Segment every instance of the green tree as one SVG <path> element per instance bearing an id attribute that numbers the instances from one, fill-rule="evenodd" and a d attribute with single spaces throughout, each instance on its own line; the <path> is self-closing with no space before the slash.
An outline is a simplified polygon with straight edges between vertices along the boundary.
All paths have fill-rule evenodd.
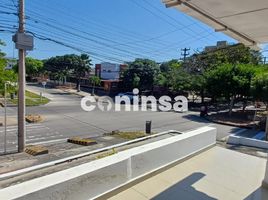
<path id="1" fill-rule="evenodd" d="M 128 68 L 124 71 L 123 76 L 123 82 L 126 88 L 128 89 L 132 89 L 136 87 L 137 87 L 142 90 L 147 89 L 152 89 L 156 75 L 160 72 L 159 66 L 156 62 L 148 59 L 137 59 L 133 62 L 129 63 Z"/>
<path id="2" fill-rule="evenodd" d="M 168 74 L 161 72 L 160 73 L 156 75 L 154 83 L 155 83 L 155 85 L 159 86 L 168 87 L 169 82 L 167 77 L 166 75 Z"/>
<path id="3" fill-rule="evenodd" d="M 253 78 L 251 86 L 251 90 L 253 97 L 256 101 L 261 101 L 265 103 L 266 105 L 266 109 L 268 112 L 268 70 L 267 68 L 263 68 L 263 69 L 257 71 L 255 77 Z"/>
<path id="4" fill-rule="evenodd" d="M 93 87 L 92 93 L 94 96 L 95 92 L 95 87 L 100 85 L 101 81 L 101 79 L 97 76 L 93 76 L 89 78 L 90 83 L 94 86 Z"/>
<path id="5" fill-rule="evenodd" d="M 71 68 L 72 68 L 72 64 L 70 61 L 70 59 L 66 60 L 69 56 L 70 55 L 66 55 L 64 56 L 60 56 L 52 57 L 44 61 L 44 71 L 50 75 L 50 76 L 55 78 L 59 81 L 61 81 L 65 82 L 65 81 L 68 75 L 69 76 Z"/>
<path id="6" fill-rule="evenodd" d="M 190 74 L 185 71 L 181 68 L 176 69 L 175 67 L 170 73 L 168 77 L 170 88 L 173 92 L 178 92 L 187 91 L 191 89 L 191 78 Z"/>
<path id="7" fill-rule="evenodd" d="M 177 68 L 181 66 L 181 62 L 177 61 L 179 60 L 172 59 L 174 60 L 171 60 L 167 62 L 163 62 L 160 66 L 160 71 L 163 73 L 167 73 L 171 71 L 172 69 Z"/>
<path id="8" fill-rule="evenodd" d="M 43 65 L 43 61 L 29 57 L 26 57 L 25 61 L 26 73 L 29 77 L 31 77 L 38 76 L 41 72 L 42 74 L 44 63 Z M 18 65 L 15 65 L 14 68 L 15 72 L 18 72 Z"/>
<path id="9" fill-rule="evenodd" d="M 191 84 L 191 77 L 189 73 L 184 69 L 182 67 L 182 63 L 177 60 L 172 60 L 161 64 L 160 67 L 161 72 L 156 78 L 156 84 L 159 85 L 168 87 L 171 91 L 176 92 L 180 92 L 190 90 Z"/>
<path id="10" fill-rule="evenodd" d="M 79 57 L 76 57 L 76 61 L 74 61 L 74 63 L 73 68 L 72 68 L 76 78 L 77 82 L 77 91 L 80 91 L 80 86 L 81 78 L 84 77 L 85 77 L 86 73 L 89 73 L 91 69 L 90 65 L 91 66 L 92 65 L 88 55 L 87 54 L 83 54 Z"/>
<path id="11" fill-rule="evenodd" d="M 77 83 L 76 87 L 79 92 L 80 90 L 80 86 L 81 78 L 85 76 L 87 74 L 86 73 L 90 72 L 91 68 L 90 66 L 92 65 L 88 55 L 84 54 L 80 55 L 70 54 L 66 54 L 68 55 L 52 57 L 45 61 L 44 66 L 44 70 L 51 74 L 53 76 L 58 78 L 62 80 L 63 78 L 65 81 L 63 82 L 66 82 L 66 78 L 67 76 L 72 75 L 76 78 L 76 83 Z"/>
<path id="12" fill-rule="evenodd" d="M 185 68 L 192 73 L 201 74 L 208 70 L 214 69 L 215 68 L 220 65 L 227 64 L 233 64 L 231 65 L 240 64 L 247 64 L 258 65 L 261 61 L 261 53 L 258 51 L 251 50 L 250 48 L 242 44 L 234 44 L 236 45 L 231 45 L 226 47 L 206 52 L 206 51 L 196 54 L 193 54 L 183 65 L 184 69 Z"/>
<path id="13" fill-rule="evenodd" d="M 189 77 L 191 86 L 190 87 L 190 91 L 192 92 L 193 102 L 194 102 L 196 97 L 199 96 L 201 96 L 201 102 L 204 103 L 205 87 L 205 77 L 201 75 L 198 75 L 194 74 Z"/>
<path id="14" fill-rule="evenodd" d="M 4 87 L 5 83 L 11 82 L 12 83 L 17 82 L 17 74 L 15 74 L 13 70 L 7 70 L 5 69 L 7 62 L 5 58 L 4 59 L 5 54 L 0 49 L 0 93 L 3 95 L 5 91 L 4 92 Z M 7 92 L 11 93 L 15 92 L 16 88 L 10 84 L 8 86 L 8 90 Z M 5 44 L 3 43 L 0 39 L 0 46 Z"/>
<path id="15" fill-rule="evenodd" d="M 205 76 L 206 80 L 206 87 L 208 91 L 214 98 L 218 98 L 223 97 L 228 100 L 230 105 L 229 110 L 230 116 L 232 113 L 233 105 L 236 98 L 248 98 L 250 95 L 250 87 L 252 78 L 254 75 L 254 65 L 238 65 L 224 64 L 226 65 L 221 65 L 214 69 L 206 72 Z"/>

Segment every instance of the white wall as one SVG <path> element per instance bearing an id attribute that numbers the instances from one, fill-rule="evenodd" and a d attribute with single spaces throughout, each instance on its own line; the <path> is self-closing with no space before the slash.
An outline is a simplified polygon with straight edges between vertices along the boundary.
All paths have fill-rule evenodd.
<path id="1" fill-rule="evenodd" d="M 259 140 L 251 138 L 241 137 L 243 136 L 230 135 L 228 139 L 228 144 L 232 144 L 239 145 L 249 146 L 259 148 L 268 149 L 268 142 L 266 141 Z"/>
<path id="2" fill-rule="evenodd" d="M 216 143 L 216 129 L 211 127 L 203 127 L 203 128 L 179 135 L 120 152 L 114 155 L 97 160 L 55 173 L 19 184 L 0 190 L 0 199 L 8 200 L 8 199 L 35 200 L 63 199 L 70 200 L 84 200 L 93 198 L 124 185 L 134 180 L 171 164 L 213 145 Z"/>

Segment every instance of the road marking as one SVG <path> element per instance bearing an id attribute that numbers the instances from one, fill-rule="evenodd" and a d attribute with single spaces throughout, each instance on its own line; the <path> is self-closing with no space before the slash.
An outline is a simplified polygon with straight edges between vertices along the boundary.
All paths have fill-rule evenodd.
<path id="1" fill-rule="evenodd" d="M 39 124 L 26 124 L 26 127 L 32 127 L 43 126 L 45 125 Z M 12 125 L 14 126 L 7 126 L 7 128 L 15 128 L 19 127 L 16 125 Z M 2 127 L 0 128 L 5 128 L 3 127 Z"/>
<path id="2" fill-rule="evenodd" d="M 18 130 L 16 129 L 7 129 L 7 132 L 16 131 Z M 4 130 L 2 131 L 0 131 L 0 133 L 6 132 Z"/>
<path id="3" fill-rule="evenodd" d="M 48 139 L 49 138 L 61 137 L 64 135 L 52 135 L 45 137 L 40 137 L 38 136 L 43 136 L 41 135 L 37 136 L 39 137 L 30 137 L 32 138 L 28 137 L 30 138 L 25 140 L 27 141 L 31 141 L 40 140 Z"/>
<path id="4" fill-rule="evenodd" d="M 44 129 L 51 130 L 47 127 L 43 126 L 38 126 L 40 127 L 26 127 L 26 130 L 27 132 L 34 131 L 37 129 Z M 15 129 L 7 129 L 7 132 L 12 132 L 13 131 L 17 132 L 18 129 L 17 128 Z M 1 133 L 5 132 L 5 130 L 0 130 L 0 134 Z"/>
<path id="5" fill-rule="evenodd" d="M 42 142 L 30 143 L 28 144 L 33 145 L 48 144 L 62 142 L 66 142 L 68 138 L 64 138 L 62 139 L 58 139 L 46 141 Z"/>

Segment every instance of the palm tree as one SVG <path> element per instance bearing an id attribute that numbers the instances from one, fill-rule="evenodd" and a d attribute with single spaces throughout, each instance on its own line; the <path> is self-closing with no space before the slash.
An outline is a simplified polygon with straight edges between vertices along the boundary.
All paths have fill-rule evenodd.
<path id="1" fill-rule="evenodd" d="M 97 76 L 92 76 L 92 78 L 91 76 L 89 80 L 90 82 L 93 86 L 92 94 L 94 95 L 95 93 L 95 86 L 96 86 L 100 85 L 101 81 L 101 79 Z"/>
<path id="2" fill-rule="evenodd" d="M 92 65 L 88 55 L 86 54 L 81 54 L 81 55 L 77 60 L 75 63 L 74 69 L 74 73 L 76 77 L 77 81 L 77 83 L 76 87 L 78 92 L 80 91 L 80 86 L 81 78 L 85 76 L 86 74 L 86 73 L 90 72 L 91 68 L 89 67 Z"/>

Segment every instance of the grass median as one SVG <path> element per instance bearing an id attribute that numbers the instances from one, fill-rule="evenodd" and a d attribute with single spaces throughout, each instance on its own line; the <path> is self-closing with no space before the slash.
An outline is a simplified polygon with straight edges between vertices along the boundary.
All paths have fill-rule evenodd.
<path id="1" fill-rule="evenodd" d="M 25 100 L 26 106 L 37 106 L 44 105 L 48 103 L 49 103 L 50 100 L 48 98 L 44 97 L 41 98 L 40 95 L 34 93 L 29 91 L 26 91 L 25 94 Z M 17 105 L 18 101 L 18 99 L 16 98 L 14 99 L 9 99 L 10 103 Z"/>

